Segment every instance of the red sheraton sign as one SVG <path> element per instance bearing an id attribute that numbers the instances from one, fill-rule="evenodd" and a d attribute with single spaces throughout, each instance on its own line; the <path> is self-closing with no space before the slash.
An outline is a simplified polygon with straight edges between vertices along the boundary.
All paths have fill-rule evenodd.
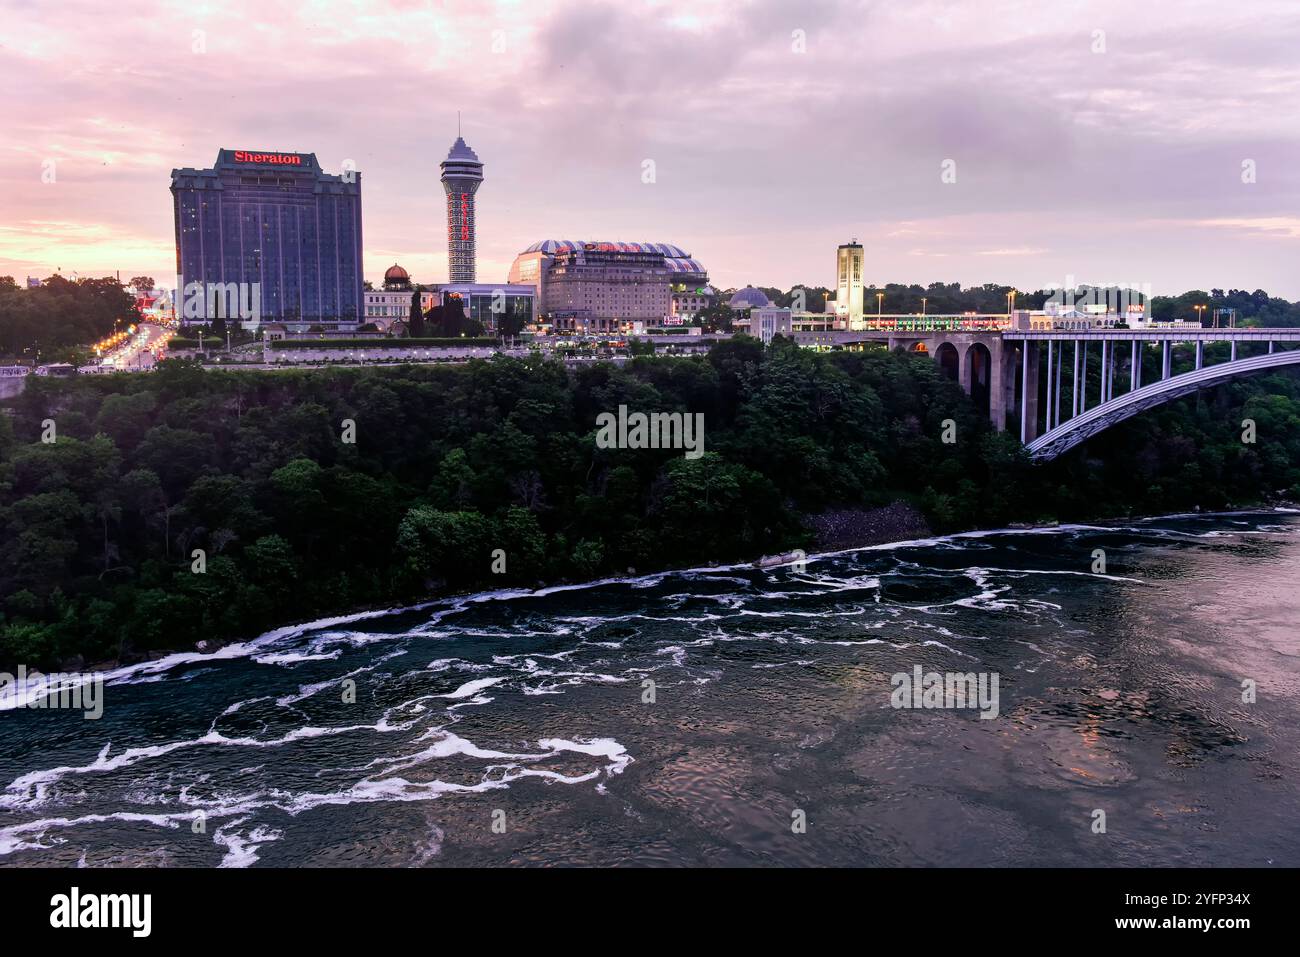
<path id="1" fill-rule="evenodd" d="M 243 151 L 235 151 L 234 157 L 236 162 L 302 166 L 302 157 L 294 154 L 264 153 L 255 153 Z"/>

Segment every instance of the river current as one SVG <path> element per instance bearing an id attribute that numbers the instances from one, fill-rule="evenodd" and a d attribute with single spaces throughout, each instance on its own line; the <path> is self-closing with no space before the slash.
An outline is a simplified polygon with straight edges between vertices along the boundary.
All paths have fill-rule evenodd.
<path id="1" fill-rule="evenodd" d="M 495 592 L 281 629 L 210 655 L 182 654 L 112 673 L 104 689 L 104 716 L 26 707 L 20 694 L 0 703 L 0 866 L 916 865 L 1300 866 L 1300 515 L 1281 511 L 1158 518 L 1119 526 L 981 532 L 810 558 L 805 566 L 710 568 L 527 592 Z M 996 676 L 996 717 L 973 707 L 896 707 L 898 674 Z"/>

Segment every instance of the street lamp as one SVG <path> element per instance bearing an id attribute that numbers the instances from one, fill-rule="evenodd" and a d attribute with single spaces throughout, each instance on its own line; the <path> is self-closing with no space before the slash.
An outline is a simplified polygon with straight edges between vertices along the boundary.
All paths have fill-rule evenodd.
<path id="1" fill-rule="evenodd" d="M 927 297 L 921 297 L 922 309 L 922 316 L 926 316 L 927 301 Z"/>
<path id="2" fill-rule="evenodd" d="M 881 317 L 882 313 L 882 307 L 884 292 L 877 292 L 876 295 L 878 302 L 878 321 Z"/>
<path id="3" fill-rule="evenodd" d="M 1193 307 L 1196 311 L 1198 316 L 1198 324 L 1203 324 L 1203 313 L 1206 308 L 1206 304 L 1200 304 Z"/>

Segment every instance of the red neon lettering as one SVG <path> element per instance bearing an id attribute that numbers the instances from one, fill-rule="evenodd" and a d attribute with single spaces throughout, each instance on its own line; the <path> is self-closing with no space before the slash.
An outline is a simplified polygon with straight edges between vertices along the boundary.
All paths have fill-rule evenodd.
<path id="1" fill-rule="evenodd" d="M 235 151 L 235 162 L 248 163 L 261 163 L 299 166 L 303 164 L 301 156 L 289 154 L 252 153 L 244 151 Z"/>

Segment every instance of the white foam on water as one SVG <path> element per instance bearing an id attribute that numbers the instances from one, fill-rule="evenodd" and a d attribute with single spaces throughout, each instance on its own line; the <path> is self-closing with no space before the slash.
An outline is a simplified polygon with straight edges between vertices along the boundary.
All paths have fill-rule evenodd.
<path id="1" fill-rule="evenodd" d="M 439 598 L 414 604 L 327 617 L 273 629 L 251 640 L 228 645 L 210 654 L 180 652 L 158 660 L 126 666 L 104 673 L 105 682 L 137 683 L 199 661 L 228 660 L 256 655 L 295 654 L 291 651 L 277 652 L 267 650 L 317 631 L 393 615 L 433 609 L 428 622 L 397 634 L 349 632 L 346 641 L 358 646 L 379 641 L 409 638 L 413 634 L 424 634 L 448 617 L 465 610 L 472 604 L 531 598 L 624 584 L 639 590 L 655 586 L 672 577 L 694 580 L 701 577 L 726 580 L 727 572 L 757 572 L 751 562 L 722 565 L 700 566 L 639 576 L 609 577 L 581 583 L 562 584 L 536 589 L 500 589 L 467 595 Z M 836 550 L 809 555 L 804 561 L 810 563 L 868 552 L 886 553 L 926 547 L 964 547 L 995 536 L 1041 536 L 1091 534 L 1164 534 L 1202 540 L 1207 536 L 1152 527 L 1163 521 L 1274 514 L 1300 514 L 1300 509 L 1277 507 L 1271 508 L 1171 514 L 1140 519 L 1129 525 L 1066 524 L 1040 527 L 986 529 Z M 0 712 L 21 705 L 29 700 L 11 689 L 0 697 Z M 699 619 L 629 615 L 602 619 L 610 622 L 643 618 L 654 621 L 676 621 L 695 622 Z M 296 664 L 288 658 L 275 664 Z"/>
<path id="2" fill-rule="evenodd" d="M 254 827 L 247 837 L 232 832 L 232 829 L 248 822 L 249 817 L 241 817 L 224 823 L 214 833 L 213 840 L 217 845 L 226 847 L 226 853 L 218 865 L 221 868 L 246 868 L 257 862 L 259 858 L 258 850 L 265 844 L 282 839 L 283 831 L 260 826 Z"/>
<path id="3" fill-rule="evenodd" d="M 574 785 L 621 773 L 633 760 L 624 747 L 612 738 L 575 739 L 549 738 L 538 741 L 539 752 L 514 753 L 479 747 L 469 740 L 443 729 L 431 729 L 421 737 L 431 742 L 419 752 L 399 757 L 374 759 L 368 767 L 386 767 L 383 777 L 366 777 L 343 789 L 321 793 L 258 793 L 215 802 L 205 802 L 181 796 L 188 809 L 169 813 L 119 812 L 68 817 L 48 817 L 0 828 L 0 857 L 20 851 L 47 850 L 64 842 L 60 837 L 47 842 L 49 832 L 111 822 L 143 823 L 171 829 L 191 826 L 198 808 L 210 820 L 225 821 L 214 833 L 214 844 L 225 849 L 220 867 L 247 867 L 257 862 L 260 847 L 282 838 L 283 831 L 257 824 L 246 836 L 236 830 L 249 823 L 257 811 L 273 808 L 295 816 L 323 806 L 344 806 L 359 803 L 425 801 L 451 793 L 475 793 L 509 787 L 511 783 L 526 778 L 541 778 L 550 782 Z M 434 780 L 414 782 L 394 773 L 456 756 L 491 761 L 478 784 L 463 784 Z M 538 762 L 574 753 L 603 760 L 603 766 L 588 772 L 571 774 L 535 766 Z M 163 753 L 190 742 L 178 742 L 158 749 Z M 107 759 L 107 747 L 100 758 Z M 143 749 L 130 749 L 138 755 Z"/>
<path id="4" fill-rule="evenodd" d="M 507 676 L 499 676 L 470 680 L 450 693 L 433 696 L 436 697 L 455 700 L 473 697 L 479 691 L 485 688 L 493 686 L 507 680 Z"/>

